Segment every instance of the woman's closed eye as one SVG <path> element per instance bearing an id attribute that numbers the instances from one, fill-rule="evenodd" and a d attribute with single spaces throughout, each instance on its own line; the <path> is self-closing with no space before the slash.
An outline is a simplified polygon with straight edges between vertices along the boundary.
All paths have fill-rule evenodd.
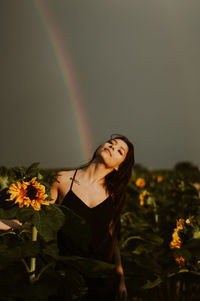
<path id="1" fill-rule="evenodd" d="M 112 140 L 109 140 L 108 143 L 112 145 L 113 145 L 113 144 Z M 122 155 L 122 151 L 120 150 L 118 150 L 121 155 Z"/>

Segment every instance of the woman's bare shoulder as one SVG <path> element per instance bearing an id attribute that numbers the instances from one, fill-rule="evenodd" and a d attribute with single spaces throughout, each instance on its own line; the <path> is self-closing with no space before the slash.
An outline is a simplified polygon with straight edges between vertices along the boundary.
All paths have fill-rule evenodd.
<path id="1" fill-rule="evenodd" d="M 69 180 L 73 177 L 74 173 L 75 170 L 61 170 L 63 171 L 58 171 L 56 174 L 56 178 L 54 182 L 54 185 L 61 187 L 64 185 L 62 184 L 67 185 L 65 184 L 72 182 Z"/>
<path id="2" fill-rule="evenodd" d="M 71 181 L 72 177 L 73 179 L 74 171 L 76 170 L 68 170 L 66 171 L 59 171 L 57 174 L 57 181 L 58 181 L 56 185 L 57 187 L 58 194 L 58 198 L 57 203 L 60 204 L 61 204 L 64 198 L 64 197 L 69 190 L 70 189 Z"/>
<path id="3" fill-rule="evenodd" d="M 61 204 L 64 197 L 69 190 L 70 189 L 71 181 L 72 178 L 74 173 L 74 170 L 60 170 L 62 171 L 57 171 L 57 172 L 54 176 L 54 178 L 52 182 L 51 189 L 50 188 L 52 203 L 58 202 L 57 203 Z"/>
<path id="4" fill-rule="evenodd" d="M 66 170 L 68 171 L 64 170 L 60 170 L 62 171 L 57 171 L 57 172 L 54 176 L 55 183 L 56 182 L 60 183 L 64 180 L 69 176 L 71 175 L 72 171 L 73 170 Z"/>

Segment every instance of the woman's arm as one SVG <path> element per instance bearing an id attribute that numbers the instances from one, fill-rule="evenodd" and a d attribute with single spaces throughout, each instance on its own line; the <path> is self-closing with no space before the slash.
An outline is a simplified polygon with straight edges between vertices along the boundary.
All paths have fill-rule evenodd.
<path id="1" fill-rule="evenodd" d="M 21 228 L 19 227 L 23 224 L 21 223 L 17 220 L 11 220 L 1 219 L 0 222 L 0 230 L 7 230 L 11 228 Z"/>
<path id="2" fill-rule="evenodd" d="M 49 203 L 53 204 L 57 202 L 59 203 L 59 191 L 62 180 L 62 176 L 63 177 L 65 172 L 64 171 L 60 171 L 55 175 L 57 176 L 55 180 L 52 184 L 50 189 L 51 201 L 50 199 Z"/>
<path id="3" fill-rule="evenodd" d="M 119 288 L 118 295 L 116 300 L 122 301 L 126 301 L 127 299 L 127 289 L 126 289 L 124 273 L 122 264 L 121 259 L 120 250 L 118 240 L 117 241 L 114 250 L 114 259 L 116 266 L 116 272 L 118 277 L 119 283 Z M 112 220 L 109 226 L 109 232 L 112 237 L 113 231 L 113 220 Z"/>
<path id="4" fill-rule="evenodd" d="M 58 188 L 56 183 L 54 182 L 52 185 L 52 187 L 50 189 L 51 201 L 50 199 L 49 203 L 52 204 L 56 203 L 56 201 L 58 197 Z"/>
<path id="5" fill-rule="evenodd" d="M 114 251 L 114 258 L 116 265 L 116 271 L 118 275 L 119 275 L 121 279 L 122 278 L 124 277 L 124 274 L 122 265 L 120 252 L 118 240 L 117 240 Z M 109 227 L 109 232 L 112 237 L 113 234 L 113 220 L 111 220 Z M 118 238 L 119 240 L 119 235 Z"/>
<path id="6" fill-rule="evenodd" d="M 114 257 L 116 265 L 116 270 L 117 274 L 119 277 L 119 300 L 122 301 L 122 300 L 125 301 L 127 300 L 127 289 L 126 289 L 124 273 L 122 265 L 120 251 L 118 242 L 118 240 L 114 250 Z"/>
<path id="7" fill-rule="evenodd" d="M 6 219 L 0 219 L 0 230 L 8 230 L 12 228 L 14 229 L 15 228 L 22 229 L 29 228 L 31 224 L 32 223 L 26 222 L 22 224 L 19 220 L 15 219 L 10 220 Z"/>
<path id="8" fill-rule="evenodd" d="M 116 271 L 119 276 L 120 279 L 124 279 L 124 273 L 122 265 L 120 251 L 118 242 L 118 240 L 115 248 L 114 251 L 114 257 L 116 265 Z"/>

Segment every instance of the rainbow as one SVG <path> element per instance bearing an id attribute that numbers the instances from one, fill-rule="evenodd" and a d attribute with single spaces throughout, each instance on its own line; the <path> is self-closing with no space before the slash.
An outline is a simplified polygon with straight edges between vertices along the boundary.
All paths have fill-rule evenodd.
<path id="1" fill-rule="evenodd" d="M 82 156 L 81 160 L 86 161 L 91 157 L 92 152 L 91 148 L 92 144 L 91 136 L 85 112 L 83 103 L 78 87 L 75 76 L 66 47 L 63 46 L 62 40 L 59 35 L 54 21 L 48 8 L 42 0 L 35 0 L 34 3 L 36 8 L 39 13 L 42 22 L 48 35 L 51 45 L 54 51 L 57 63 L 58 63 L 67 92 L 70 98 L 74 113 L 77 126 L 78 136 L 80 140 L 80 144 Z"/>

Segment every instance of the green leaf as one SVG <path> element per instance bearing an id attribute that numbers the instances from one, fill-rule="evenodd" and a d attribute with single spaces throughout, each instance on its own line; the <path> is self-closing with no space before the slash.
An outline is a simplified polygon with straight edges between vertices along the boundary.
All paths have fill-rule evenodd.
<path id="1" fill-rule="evenodd" d="M 53 242 L 46 244 L 45 245 L 43 249 L 42 248 L 42 252 L 46 257 L 46 255 L 50 256 L 55 259 L 56 259 L 59 253 L 59 250 L 56 243 L 55 242 L 51 243 Z"/>
<path id="2" fill-rule="evenodd" d="M 47 215 L 51 221 L 52 223 L 52 228 L 56 230 L 57 231 L 64 225 L 65 221 L 65 216 L 62 211 L 57 204 L 52 204 L 48 206 L 45 206 L 44 204 L 44 211 Z"/>
<path id="3" fill-rule="evenodd" d="M 152 281 L 148 280 L 147 281 L 145 284 L 145 285 L 142 286 L 143 289 L 150 289 L 155 287 L 159 285 L 162 281 L 162 280 L 158 275 L 156 279 L 157 280 Z"/>
<path id="4" fill-rule="evenodd" d="M 182 256 L 188 261 L 191 259 L 192 255 L 192 253 L 184 247 L 182 247 L 182 248 L 174 250 L 174 253 L 178 255 Z"/>
<path id="5" fill-rule="evenodd" d="M 47 301 L 49 296 L 53 295 L 54 296 L 58 290 L 58 287 L 62 288 L 60 285 L 62 278 L 52 269 L 47 270 L 44 276 L 38 281 L 34 285 L 30 284 L 27 280 L 27 273 L 22 262 L 19 261 L 7 267 L 2 271 L 3 277 L 1 277 L 0 288 L 0 295 L 1 301 L 6 300 L 12 301 L 17 300 L 26 301 L 24 300 L 35 301 Z M 53 298 L 52 300 L 57 300 Z M 61 284 L 64 285 L 64 283 Z"/>
<path id="6" fill-rule="evenodd" d="M 38 165 L 39 167 L 40 162 L 35 162 L 29 166 L 26 171 L 27 175 L 28 174 L 32 173 L 38 170 Z"/>
<path id="7" fill-rule="evenodd" d="M 61 228 L 65 221 L 65 216 L 57 205 L 52 204 L 48 206 L 43 206 L 41 210 L 34 213 L 32 220 L 33 223 L 36 227 L 39 233 L 43 238 L 44 240 L 48 242 L 48 241 L 55 240 L 57 235 L 57 231 Z"/>
<path id="8" fill-rule="evenodd" d="M 18 208 L 17 206 L 11 206 L 6 209 L 0 208 L 0 218 L 3 219 L 11 219 L 16 218 L 16 216 Z"/>
<path id="9" fill-rule="evenodd" d="M 86 276 L 89 277 L 104 277 L 112 271 L 116 269 L 116 265 L 106 262 L 90 258 L 83 257 L 77 256 L 57 256 L 57 258 L 58 262 L 62 262 L 62 264 L 66 264 L 66 271 L 68 266 L 72 267 L 76 269 Z"/>
<path id="10" fill-rule="evenodd" d="M 162 245 L 162 244 L 164 240 L 164 239 L 153 233 L 144 233 L 144 238 L 149 241 L 153 244 L 158 246 Z"/>
<path id="11" fill-rule="evenodd" d="M 13 248 L 8 248 L 6 249 L 4 248 L 0 250 L 0 256 L 1 258 L 10 259 L 19 259 L 25 257 L 30 257 L 35 256 L 39 253 L 40 249 L 38 242 L 35 242 L 29 241 L 27 242 L 21 243 L 21 244 L 17 246 L 13 246 Z"/>
<path id="12" fill-rule="evenodd" d="M 17 212 L 16 217 L 19 221 L 23 223 L 29 221 L 31 221 L 31 219 L 35 211 L 32 207 L 24 207 L 22 208 L 18 208 Z"/>
<path id="13" fill-rule="evenodd" d="M 80 272 L 75 269 L 68 266 L 66 270 L 60 270 L 61 275 L 62 273 L 63 279 L 61 280 L 62 290 L 62 300 L 73 300 L 77 298 L 79 298 L 87 292 L 87 287 L 83 276 Z"/>
<path id="14" fill-rule="evenodd" d="M 122 244 L 123 249 L 131 240 L 139 240 L 143 241 L 148 242 L 151 244 L 158 246 L 159 246 L 163 243 L 163 239 L 160 237 L 152 233 L 143 233 L 143 236 L 137 235 L 129 236 Z"/>
<path id="15" fill-rule="evenodd" d="M 0 269 L 2 269 L 10 265 L 14 262 L 18 261 L 23 258 L 26 257 L 35 257 L 40 251 L 40 247 L 38 243 L 39 242 L 35 242 L 29 241 L 28 242 L 24 242 L 20 244 L 16 244 L 16 242 L 11 249 L 7 246 L 3 245 L 0 250 Z"/>
<path id="16" fill-rule="evenodd" d="M 199 257 L 200 251 L 200 239 L 192 239 L 188 240 L 185 244 L 184 247 L 189 250 L 192 254 L 192 256 L 196 256 Z"/>
<path id="17" fill-rule="evenodd" d="M 14 167 L 11 169 L 12 173 L 13 171 L 17 179 L 22 179 L 24 177 L 25 173 L 25 167 Z"/>

